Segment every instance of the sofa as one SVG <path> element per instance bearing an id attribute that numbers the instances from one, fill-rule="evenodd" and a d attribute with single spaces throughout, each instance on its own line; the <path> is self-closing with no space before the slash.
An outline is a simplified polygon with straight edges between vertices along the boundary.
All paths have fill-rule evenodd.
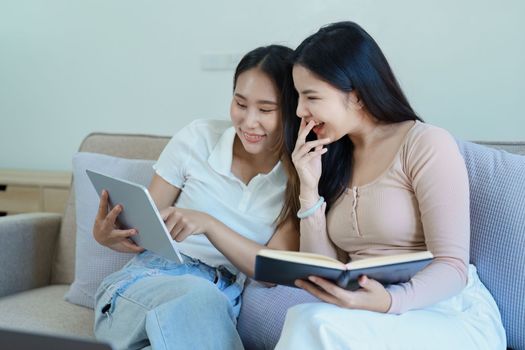
<path id="1" fill-rule="evenodd" d="M 65 299 L 70 299 L 71 291 L 79 266 L 78 258 L 84 251 L 78 245 L 76 217 L 83 214 L 76 210 L 75 184 L 76 176 L 74 176 L 67 207 L 63 215 L 44 213 L 31 213 L 0 217 L 0 328 L 22 329 L 28 331 L 93 338 L 93 311 L 89 306 L 89 298 L 75 304 Z M 494 296 L 500 309 L 507 334 L 508 346 L 513 349 L 525 349 L 525 142 L 509 143 L 500 142 L 488 143 L 474 143 L 458 140 L 459 148 L 464 156 L 469 174 L 471 194 L 471 262 L 476 265 L 481 279 Z M 254 281 L 248 281 L 238 324 L 238 328 L 246 348 L 273 348 L 279 336 L 287 308 L 300 302 L 316 302 L 314 298 L 297 289 L 279 286 L 267 288 Z M 101 154 L 131 160 L 155 160 L 168 141 L 168 137 L 144 135 L 94 133 L 87 136 L 80 145 L 79 151 L 93 155 Z M 127 257 L 118 257 L 122 260 L 113 269 L 118 268 Z M 100 273 L 103 268 L 99 267 L 95 272 Z"/>

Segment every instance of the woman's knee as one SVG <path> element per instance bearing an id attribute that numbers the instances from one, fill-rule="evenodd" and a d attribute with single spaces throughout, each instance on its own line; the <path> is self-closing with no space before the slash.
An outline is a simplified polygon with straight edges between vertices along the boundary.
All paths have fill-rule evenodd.
<path id="1" fill-rule="evenodd" d="M 370 322 L 375 323 L 369 318 L 376 319 L 372 313 L 360 310 L 354 310 L 344 309 L 334 305 L 323 303 L 310 303 L 297 305 L 289 309 L 285 322 L 289 327 L 305 329 L 309 332 L 319 332 L 333 329 L 333 331 L 342 327 L 348 331 L 350 328 L 357 336 L 361 335 L 366 336 L 368 329 L 366 325 Z"/>
<path id="2" fill-rule="evenodd" d="M 166 276 L 162 275 L 144 278 L 136 282 L 123 292 L 121 297 L 141 305 L 146 309 L 150 309 L 179 298 L 186 298 L 190 295 L 197 297 L 199 293 L 208 293 L 207 291 L 215 286 L 205 279 L 189 275 L 173 276 Z"/>
<path id="3" fill-rule="evenodd" d="M 230 307 L 230 303 L 228 299 L 220 289 L 213 283 L 204 279 L 192 276 L 188 276 L 189 278 L 185 281 L 188 287 L 187 292 L 188 302 L 194 304 L 195 306 L 199 305 L 201 309 L 205 306 L 208 311 L 222 309 L 220 308 L 227 309 Z"/>
<path id="4" fill-rule="evenodd" d="M 321 320 L 325 319 L 330 320 L 336 310 L 337 307 L 335 306 L 322 303 L 307 303 L 294 306 L 289 309 L 285 320 L 296 321 L 304 321 L 308 322 Z"/>

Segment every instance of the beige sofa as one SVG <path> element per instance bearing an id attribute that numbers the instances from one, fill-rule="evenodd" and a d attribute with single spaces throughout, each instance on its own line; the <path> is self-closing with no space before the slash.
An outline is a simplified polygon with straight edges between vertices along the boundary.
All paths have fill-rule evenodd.
<path id="1" fill-rule="evenodd" d="M 72 189 L 64 215 L 37 213 L 16 215 L 0 218 L 0 328 L 15 328 L 42 332 L 93 337 L 93 310 L 72 304 L 64 300 L 64 296 L 74 278 L 75 246 L 75 194 Z M 143 159 L 156 159 L 170 138 L 146 135 L 103 134 L 96 133 L 88 136 L 79 147 L 81 151 L 107 154 L 124 158 Z M 524 154 L 524 144 L 511 144 L 499 143 L 489 145 Z M 241 322 L 246 322 L 244 329 L 253 329 L 254 320 L 241 314 Z M 274 333 L 273 337 L 278 337 L 280 329 L 276 324 Z M 286 310 L 280 310 L 279 318 L 282 318 Z"/>
<path id="2" fill-rule="evenodd" d="M 75 194 L 72 188 L 64 215 L 37 213 L 15 215 L 2 218 L 0 228 L 0 307 L 0 327 L 17 328 L 43 332 L 93 337 L 93 310 L 72 304 L 64 300 L 64 296 L 74 279 L 75 247 Z M 142 159 L 156 159 L 168 141 L 168 137 L 142 135 L 91 134 L 81 144 L 80 151 L 102 153 L 125 158 Z"/>

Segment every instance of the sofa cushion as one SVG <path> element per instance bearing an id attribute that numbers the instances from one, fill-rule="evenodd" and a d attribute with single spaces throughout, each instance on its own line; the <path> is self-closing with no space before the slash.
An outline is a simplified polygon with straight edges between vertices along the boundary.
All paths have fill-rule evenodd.
<path id="1" fill-rule="evenodd" d="M 500 310 L 507 337 L 509 347 L 518 349 L 525 348 L 525 278 L 525 157 L 463 141 L 457 142 L 464 157 L 468 172 L 470 185 L 471 239 L 471 261 L 477 268 L 481 280 L 493 295 Z"/>
<path id="2" fill-rule="evenodd" d="M 0 328 L 16 329 L 35 332 L 68 335 L 73 335 L 85 337 L 94 337 L 93 330 L 94 315 L 93 310 L 66 302 L 62 297 L 69 287 L 68 285 L 54 285 L 23 292 L 0 299 Z"/>
<path id="3" fill-rule="evenodd" d="M 83 140 L 79 151 L 86 152 L 105 154 L 117 157 L 132 159 L 157 159 L 170 138 L 165 136 L 113 133 L 92 133 Z M 54 284 L 71 284 L 74 279 L 75 243 L 76 224 L 75 213 L 75 193 L 74 188 L 71 188 L 65 212 L 63 218 L 53 264 L 51 282 Z"/>
<path id="4" fill-rule="evenodd" d="M 246 349 L 274 349 L 279 339 L 287 311 L 291 307 L 295 305 L 305 303 L 320 302 L 320 300 L 303 290 L 297 288 L 282 286 L 277 286 L 269 288 L 262 284 L 253 280 L 249 280 L 243 293 L 243 301 L 237 327 L 244 345 Z"/>
<path id="5" fill-rule="evenodd" d="M 76 304 L 92 308 L 94 304 L 94 295 L 103 278 L 122 267 L 134 255 L 114 251 L 97 243 L 93 237 L 92 232 L 93 225 L 98 208 L 99 198 L 85 171 L 88 168 L 92 170 L 148 186 L 154 172 L 152 166 L 155 161 L 149 160 L 128 159 L 88 152 L 79 152 L 73 158 L 74 186 L 76 197 L 76 221 L 77 225 L 76 242 L 75 277 L 70 289 L 66 295 L 66 300 Z"/>

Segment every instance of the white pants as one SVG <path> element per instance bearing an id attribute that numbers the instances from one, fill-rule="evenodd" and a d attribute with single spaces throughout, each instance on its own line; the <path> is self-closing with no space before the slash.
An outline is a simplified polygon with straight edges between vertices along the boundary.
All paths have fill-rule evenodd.
<path id="1" fill-rule="evenodd" d="M 281 337 L 275 349 L 353 349 L 397 349 L 401 350 L 416 349 L 477 349 L 506 349 L 506 337 L 498 308 L 491 295 L 478 278 L 475 267 L 470 265 L 469 270 L 468 283 L 464 290 L 458 295 L 424 309 L 412 310 L 400 315 L 388 314 L 359 310 L 351 310 L 325 303 L 300 304 L 288 310 Z"/>

